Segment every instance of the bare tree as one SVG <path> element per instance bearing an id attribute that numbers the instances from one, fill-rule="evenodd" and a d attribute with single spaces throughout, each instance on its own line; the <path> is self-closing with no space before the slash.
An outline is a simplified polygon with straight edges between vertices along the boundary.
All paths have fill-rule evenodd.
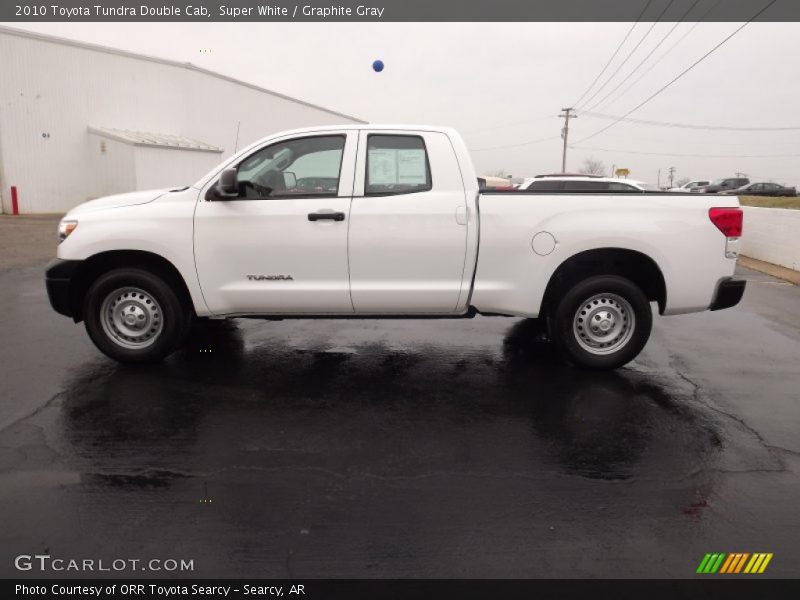
<path id="1" fill-rule="evenodd" d="M 690 182 L 690 178 L 686 177 L 681 178 L 674 182 L 676 187 L 681 187 L 686 184 Z"/>
<path id="2" fill-rule="evenodd" d="M 584 160 L 583 165 L 580 170 L 581 173 L 589 175 L 605 175 L 607 172 L 607 167 L 604 162 L 593 157 L 589 157 Z"/>

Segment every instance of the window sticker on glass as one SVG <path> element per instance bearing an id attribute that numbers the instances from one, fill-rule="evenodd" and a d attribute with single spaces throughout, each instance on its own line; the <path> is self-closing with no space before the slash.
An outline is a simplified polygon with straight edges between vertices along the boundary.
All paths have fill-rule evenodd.
<path id="1" fill-rule="evenodd" d="M 426 184 L 426 170 L 425 149 L 422 149 L 397 150 L 398 166 L 398 173 L 397 182 L 409 184 Z"/>
<path id="2" fill-rule="evenodd" d="M 379 185 L 386 185 L 398 183 L 397 151 L 393 149 L 370 148 L 369 153 L 369 180 L 370 184 Z"/>

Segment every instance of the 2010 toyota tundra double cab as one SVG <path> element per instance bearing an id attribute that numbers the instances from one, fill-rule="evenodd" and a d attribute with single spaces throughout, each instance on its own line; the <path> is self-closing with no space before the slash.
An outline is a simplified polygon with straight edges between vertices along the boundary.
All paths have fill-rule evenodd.
<path id="1" fill-rule="evenodd" d="M 725 308 L 739 303 L 746 283 L 733 277 L 742 228 L 742 212 L 735 197 L 632 191 L 559 193 L 481 190 L 466 147 L 455 130 L 438 127 L 349 125 L 295 130 L 267 137 L 238 153 L 187 188 L 122 194 L 87 202 L 70 211 L 60 223 L 58 257 L 46 270 L 46 284 L 52 308 L 84 325 L 99 350 L 121 362 L 158 361 L 180 346 L 192 320 L 249 317 L 451 318 L 495 315 L 537 318 L 543 332 L 569 361 L 584 367 L 616 368 L 635 358 L 650 337 L 653 302 L 662 316 Z"/>

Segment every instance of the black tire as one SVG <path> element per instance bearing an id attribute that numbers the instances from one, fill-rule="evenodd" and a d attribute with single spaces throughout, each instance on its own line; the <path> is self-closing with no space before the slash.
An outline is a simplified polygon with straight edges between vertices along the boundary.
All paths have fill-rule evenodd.
<path id="1" fill-rule="evenodd" d="M 87 332 L 98 349 L 111 358 L 123 363 L 150 363 L 160 361 L 181 346 L 191 323 L 190 309 L 183 304 L 173 287 L 161 276 L 150 271 L 137 268 L 118 268 L 103 274 L 90 286 L 84 301 L 84 321 Z M 129 323 L 123 322 L 122 329 L 117 327 L 121 322 L 111 315 L 123 314 L 123 318 L 131 318 L 131 329 L 124 329 Z M 123 333 L 133 333 L 135 337 L 127 337 Z M 129 309 L 132 315 L 127 315 Z"/>
<path id="2" fill-rule="evenodd" d="M 552 340 L 561 354 L 576 365 L 596 369 L 614 369 L 624 365 L 636 357 L 647 343 L 652 327 L 652 311 L 648 299 L 638 286 L 624 277 L 613 275 L 602 275 L 590 277 L 575 284 L 564 294 L 551 316 L 551 334 Z"/>

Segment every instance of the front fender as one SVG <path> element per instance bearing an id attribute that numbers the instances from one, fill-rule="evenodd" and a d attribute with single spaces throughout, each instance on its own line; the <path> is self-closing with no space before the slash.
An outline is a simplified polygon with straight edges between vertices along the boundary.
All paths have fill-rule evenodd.
<path id="1" fill-rule="evenodd" d="M 193 240 L 193 215 L 198 190 L 191 188 L 169 196 L 169 202 L 165 197 L 150 203 L 82 213 L 77 215 L 78 226 L 72 234 L 59 245 L 57 255 L 60 260 L 86 260 L 101 253 L 120 250 L 148 252 L 160 256 L 172 264 L 182 276 L 188 288 L 196 313 L 200 316 L 208 316 L 209 312 L 202 295 L 194 263 Z"/>

